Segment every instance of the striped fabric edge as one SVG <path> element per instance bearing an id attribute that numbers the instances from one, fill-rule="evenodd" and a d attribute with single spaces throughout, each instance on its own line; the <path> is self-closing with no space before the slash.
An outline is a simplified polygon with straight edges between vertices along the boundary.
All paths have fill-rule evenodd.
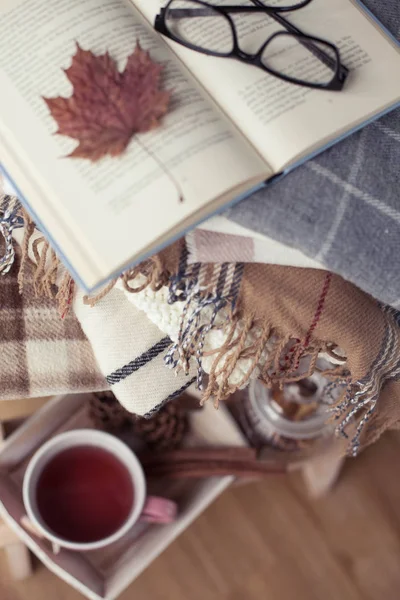
<path id="1" fill-rule="evenodd" d="M 195 382 L 197 378 L 195 376 L 189 380 L 180 388 L 176 390 L 172 393 L 164 400 L 154 407 L 147 413 L 142 416 L 146 419 L 149 419 L 164 406 L 169 402 L 181 395 L 183 392 Z"/>
<path id="2" fill-rule="evenodd" d="M 140 356 L 121 367 L 106 377 L 107 382 L 111 385 L 114 385 L 125 379 L 133 373 L 139 370 L 139 369 L 147 364 L 170 346 L 171 340 L 168 336 L 163 338 L 142 354 Z"/>

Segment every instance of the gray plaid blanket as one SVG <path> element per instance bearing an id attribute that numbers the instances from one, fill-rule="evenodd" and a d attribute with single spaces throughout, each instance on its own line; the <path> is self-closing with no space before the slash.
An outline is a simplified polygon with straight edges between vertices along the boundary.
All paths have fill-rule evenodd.
<path id="1" fill-rule="evenodd" d="M 296 249 L 352 282 L 378 299 L 400 309 L 400 109 L 397 109 L 306 163 L 278 182 L 254 194 L 225 213 L 226 218 Z M 363 0 L 365 4 L 396 37 L 400 39 L 400 0 Z M 393 73 L 398 78 L 400 87 L 400 73 Z"/>

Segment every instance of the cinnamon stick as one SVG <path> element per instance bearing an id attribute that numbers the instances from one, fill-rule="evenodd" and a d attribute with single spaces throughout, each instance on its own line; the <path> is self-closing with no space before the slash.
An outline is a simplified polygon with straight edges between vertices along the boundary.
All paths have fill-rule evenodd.
<path id="1" fill-rule="evenodd" d="M 237 460 L 256 460 L 257 452 L 253 447 L 239 447 L 193 448 L 184 448 L 166 451 L 161 453 L 148 452 L 140 455 L 140 461 L 144 467 L 148 464 L 154 465 L 159 463 L 163 464 L 168 463 L 198 461 Z"/>
<path id="2" fill-rule="evenodd" d="M 251 460 L 219 459 L 211 462 L 206 460 L 183 461 L 148 464 L 145 467 L 145 471 L 148 476 L 160 477 L 183 478 L 197 478 L 227 475 L 233 475 L 237 477 L 244 477 L 261 476 L 273 473 L 283 473 L 287 471 L 284 466 L 273 463 L 253 459 Z"/>
<path id="3" fill-rule="evenodd" d="M 211 477 L 215 477 L 232 476 L 238 478 L 259 478 L 273 474 L 283 474 L 287 472 L 283 467 L 274 467 L 269 471 L 265 470 L 261 472 L 257 470 L 238 468 L 232 468 L 216 467 L 212 469 L 199 467 L 195 469 L 183 470 L 172 470 L 168 472 L 153 472 L 151 471 L 146 473 L 147 477 L 173 479 L 205 479 Z"/>

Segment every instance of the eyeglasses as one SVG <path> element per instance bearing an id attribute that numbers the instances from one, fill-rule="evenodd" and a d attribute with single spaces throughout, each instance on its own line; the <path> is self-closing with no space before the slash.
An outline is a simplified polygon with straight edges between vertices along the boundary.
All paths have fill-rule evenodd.
<path id="1" fill-rule="evenodd" d="M 253 4 L 241 6 L 214 5 L 202 0 L 170 0 L 156 17 L 154 26 L 156 31 L 182 45 L 201 53 L 218 57 L 232 58 L 260 68 L 268 73 L 285 81 L 302 86 L 317 89 L 341 91 L 349 71 L 341 62 L 338 48 L 326 40 L 305 34 L 281 15 L 283 13 L 300 9 L 308 5 L 313 0 L 286 0 L 285 5 L 279 6 L 272 6 L 263 0 L 252 0 Z M 254 14 L 265 13 L 283 26 L 284 30 L 273 33 L 255 54 L 249 54 L 241 49 L 238 42 L 239 31 L 231 15 L 243 13 Z"/>

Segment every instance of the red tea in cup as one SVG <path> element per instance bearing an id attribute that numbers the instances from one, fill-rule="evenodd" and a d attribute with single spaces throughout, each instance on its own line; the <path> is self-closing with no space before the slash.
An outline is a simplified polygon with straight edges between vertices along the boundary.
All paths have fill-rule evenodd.
<path id="1" fill-rule="evenodd" d="M 176 503 L 168 499 L 147 495 L 146 482 L 141 464 L 129 447 L 113 435 L 92 429 L 76 429 L 59 434 L 51 438 L 34 453 L 26 469 L 23 484 L 23 499 L 28 519 L 35 534 L 51 541 L 55 553 L 64 548 L 75 551 L 88 551 L 97 550 L 120 540 L 139 520 L 151 523 L 170 523 L 175 520 L 177 512 Z"/>
<path id="2" fill-rule="evenodd" d="M 73 542 L 84 543 L 95 542 L 106 538 L 118 531 L 130 515 L 134 501 L 134 492 L 132 478 L 127 468 L 115 455 L 102 448 L 89 446 L 74 446 L 61 451 L 52 458 L 44 467 L 37 482 L 36 494 L 37 508 L 45 524 L 58 536 Z"/>

